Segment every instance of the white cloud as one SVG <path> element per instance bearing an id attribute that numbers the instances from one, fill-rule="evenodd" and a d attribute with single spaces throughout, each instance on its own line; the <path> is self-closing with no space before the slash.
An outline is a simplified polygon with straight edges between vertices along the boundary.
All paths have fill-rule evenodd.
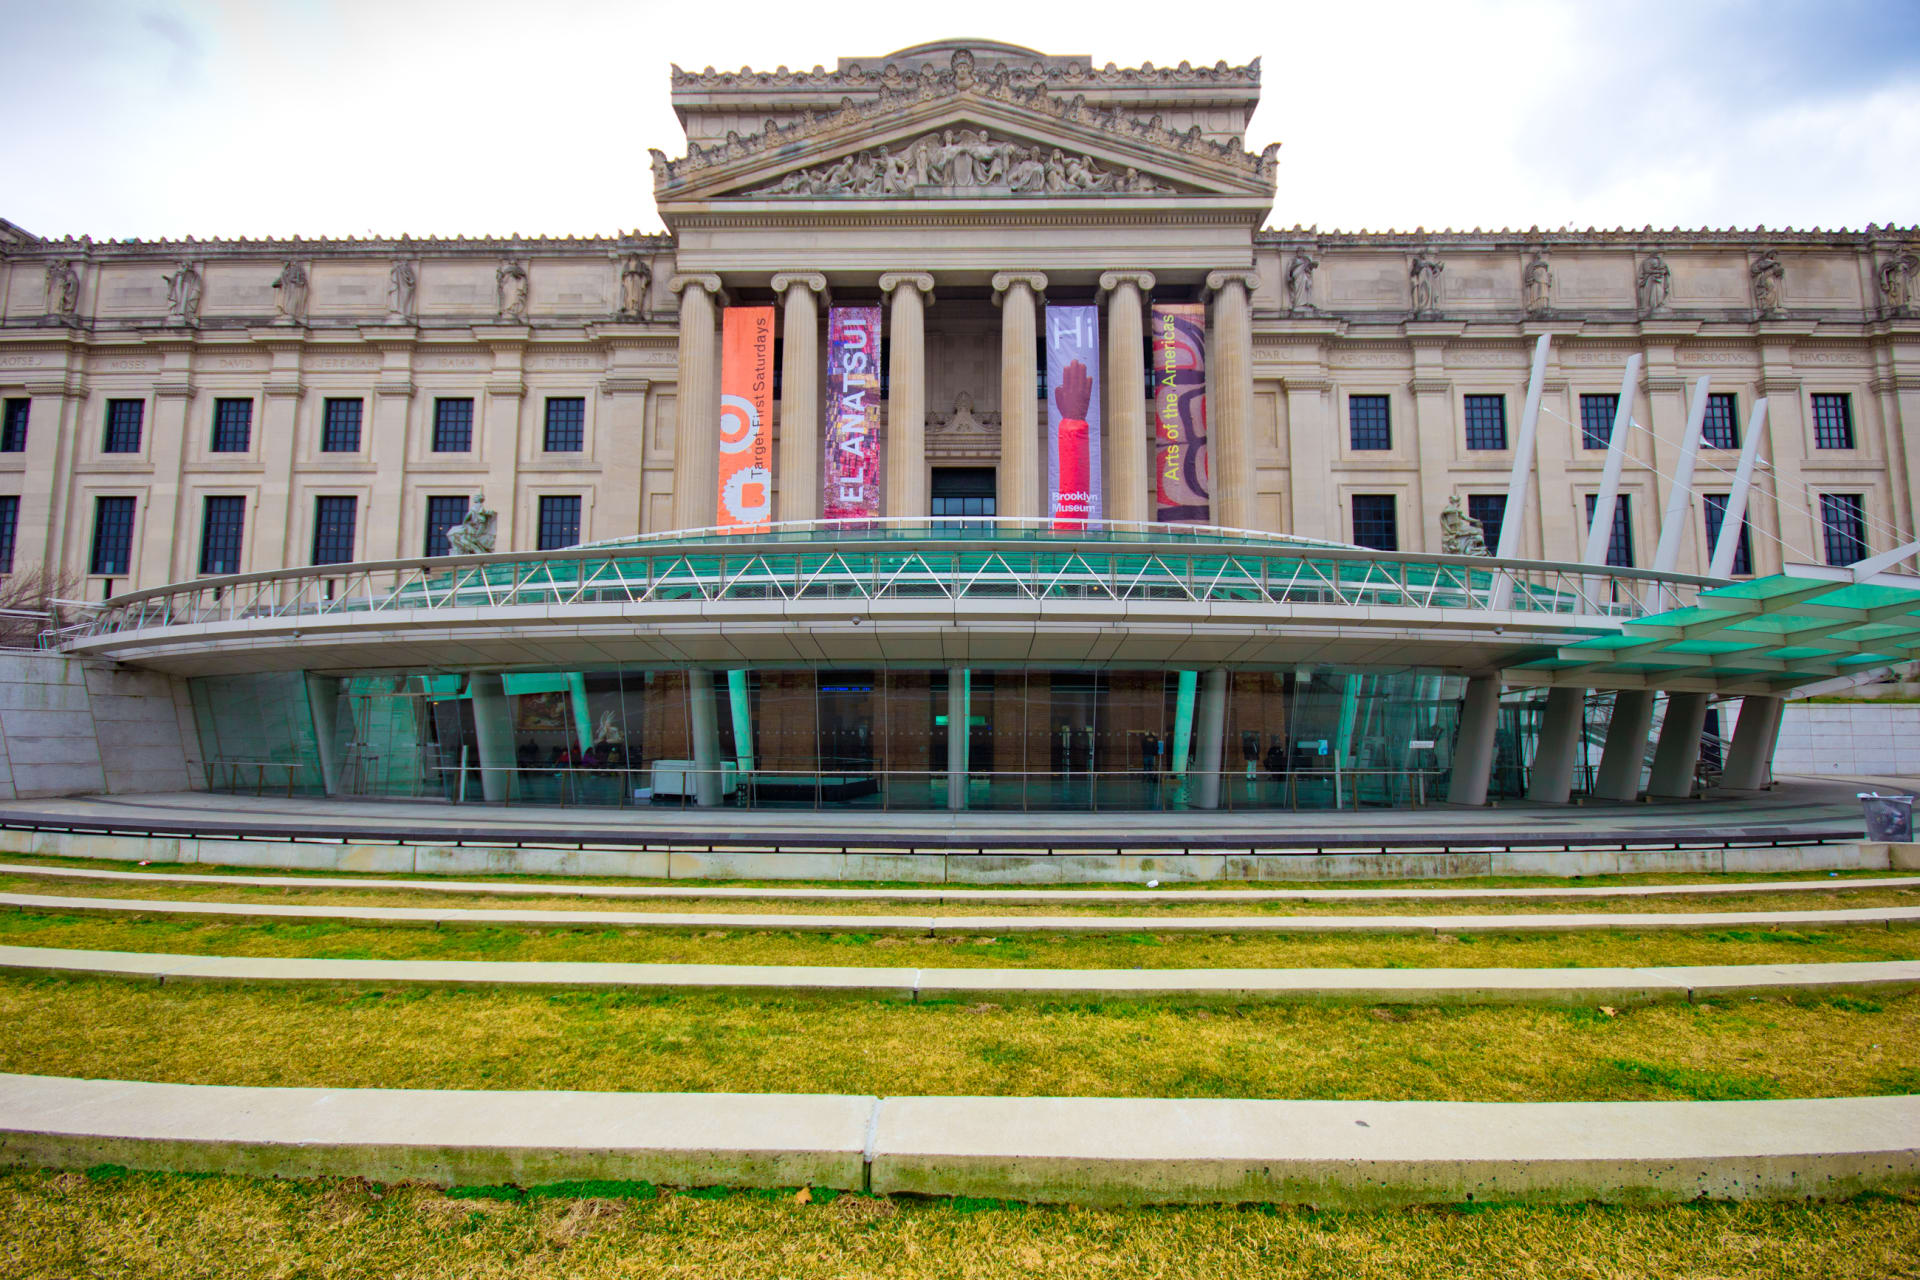
<path id="1" fill-rule="evenodd" d="M 1514 3 L 1218 6 L 1170 13 L 1164 4 L 1073 8 L 992 1 L 938 20 L 891 5 L 784 6 L 735 22 L 711 6 L 595 2 L 522 4 L 403 0 L 69 0 L 0 0 L 0 25 L 11 37 L 0 82 L 7 217 L 41 233 L 97 236 L 572 233 L 655 227 L 647 147 L 679 154 L 684 142 L 667 100 L 668 63 L 807 67 L 963 33 L 1124 64 L 1264 60 L 1265 94 L 1249 143 L 1284 142 L 1274 224 L 1332 227 L 1839 224 L 1920 220 L 1920 64 L 1910 23 L 1892 20 L 1860 32 L 1817 5 Z"/>

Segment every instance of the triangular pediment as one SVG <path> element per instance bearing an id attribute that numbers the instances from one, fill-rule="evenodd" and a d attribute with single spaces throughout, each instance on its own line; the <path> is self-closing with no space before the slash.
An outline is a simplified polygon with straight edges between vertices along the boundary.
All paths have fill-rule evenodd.
<path id="1" fill-rule="evenodd" d="M 1176 134 L 1153 121 L 1090 108 L 1080 99 L 991 85 L 924 88 L 913 95 L 885 95 L 867 104 L 844 102 L 839 110 L 745 136 L 733 134 L 717 147 L 690 146 L 689 155 L 675 162 L 655 150 L 656 203 L 663 206 L 724 200 L 1056 199 L 1138 197 L 1272 199 L 1277 147 L 1260 156 L 1203 137 L 1198 129 Z"/>

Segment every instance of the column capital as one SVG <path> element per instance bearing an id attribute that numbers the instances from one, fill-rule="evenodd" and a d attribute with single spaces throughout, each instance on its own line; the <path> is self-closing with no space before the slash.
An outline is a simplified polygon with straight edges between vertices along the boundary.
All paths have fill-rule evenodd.
<path id="1" fill-rule="evenodd" d="M 995 274 L 991 281 L 995 304 L 999 306 L 1005 293 L 1017 284 L 1026 284 L 1035 295 L 1043 294 L 1048 282 L 1044 274 L 1036 272 L 1004 272 Z"/>
<path id="2" fill-rule="evenodd" d="M 711 273 L 676 273 L 669 278 L 668 287 L 671 293 L 678 295 L 688 288 L 699 288 L 713 295 L 724 306 L 726 298 L 723 284 L 719 275 Z"/>
<path id="3" fill-rule="evenodd" d="M 1101 294 L 1108 294 L 1124 283 L 1130 283 L 1136 286 L 1143 295 L 1151 292 L 1156 283 L 1156 278 L 1151 272 L 1141 271 L 1114 271 L 1101 273 L 1098 282 L 1098 287 Z"/>
<path id="4" fill-rule="evenodd" d="M 898 288 L 909 287 L 914 288 L 926 295 L 926 304 L 931 305 L 934 301 L 934 289 L 935 281 L 932 274 L 921 272 L 888 272 L 879 277 L 878 286 L 882 294 L 890 297 Z"/>
<path id="5" fill-rule="evenodd" d="M 1257 290 L 1259 282 L 1258 273 L 1249 270 L 1236 268 L 1209 272 L 1205 281 L 1205 294 L 1209 296 L 1216 294 L 1230 284 L 1238 283 L 1244 286 L 1249 295 Z"/>
<path id="6" fill-rule="evenodd" d="M 788 291 L 794 288 L 803 288 L 830 300 L 830 293 L 827 278 L 823 273 L 813 272 L 776 273 L 771 280 L 771 287 L 777 296 L 784 298 Z"/>

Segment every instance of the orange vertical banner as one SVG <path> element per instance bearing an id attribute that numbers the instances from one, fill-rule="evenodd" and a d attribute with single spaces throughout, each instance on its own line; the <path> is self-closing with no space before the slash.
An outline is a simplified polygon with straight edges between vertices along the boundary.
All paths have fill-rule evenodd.
<path id="1" fill-rule="evenodd" d="M 774 364 L 774 308 L 770 306 L 726 307 L 723 318 L 722 341 L 717 526 L 744 531 L 767 529 L 772 511 L 771 417 Z"/>

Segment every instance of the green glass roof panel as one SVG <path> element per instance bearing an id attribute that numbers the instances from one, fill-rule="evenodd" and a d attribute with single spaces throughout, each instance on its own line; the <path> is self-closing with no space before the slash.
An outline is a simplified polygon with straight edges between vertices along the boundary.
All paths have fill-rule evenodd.
<path id="1" fill-rule="evenodd" d="M 1767 577 L 1748 580 L 1709 589 L 1700 593 L 1699 600 L 1706 601 L 1717 599 L 1762 600 L 1803 590 L 1810 584 L 1809 580 L 1785 575 L 1771 575 Z"/>
<path id="2" fill-rule="evenodd" d="M 1681 640 L 1664 647 L 1663 653 L 1695 655 L 1759 651 L 1771 647 L 1764 643 L 1714 639 Z"/>
<path id="3" fill-rule="evenodd" d="M 1869 583 L 1836 584 L 1835 589 L 1816 598 L 1816 602 L 1826 607 L 1860 609 L 1875 609 L 1893 605 L 1910 604 L 1920 609 L 1920 590 Z"/>
<path id="4" fill-rule="evenodd" d="M 1789 646 L 1776 649 L 1769 655 L 1776 659 L 1788 662 L 1813 658 L 1823 658 L 1842 652 L 1836 649 L 1801 645 L 1803 646 Z"/>

